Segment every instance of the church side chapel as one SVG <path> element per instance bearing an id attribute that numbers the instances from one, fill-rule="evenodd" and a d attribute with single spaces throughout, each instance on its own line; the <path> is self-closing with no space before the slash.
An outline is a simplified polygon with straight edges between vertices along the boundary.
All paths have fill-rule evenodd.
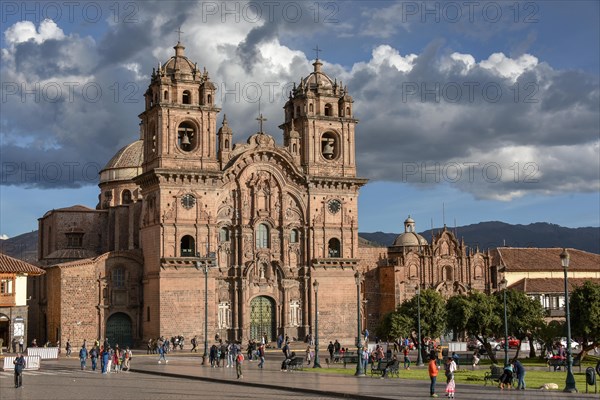
<path id="1" fill-rule="evenodd" d="M 50 211 L 40 219 L 39 257 L 47 272 L 41 285 L 49 289 L 39 293 L 34 306 L 40 321 L 32 336 L 63 342 L 68 338 L 104 338 L 122 345 L 135 345 L 160 336 L 204 337 L 205 291 L 207 285 L 208 336 L 243 341 L 264 336 L 273 341 L 280 334 L 302 339 L 314 331 L 315 289 L 318 284 L 319 334 L 321 338 L 337 338 L 350 346 L 357 335 L 355 272 L 364 272 L 359 253 L 357 207 L 359 190 L 368 180 L 356 177 L 355 150 L 355 119 L 352 99 L 346 87 L 324 73 L 318 57 L 313 64 L 313 71 L 294 86 L 283 109 L 283 146 L 277 145 L 273 136 L 263 130 L 264 117 L 258 115 L 258 132 L 232 132 L 226 116 L 215 103 L 216 88 L 207 72 L 186 57 L 184 44 L 178 42 L 173 56 L 153 69 L 140 116 L 140 138 L 119 151 L 101 171 L 99 203 L 95 210 L 80 206 Z M 235 141 L 250 135 L 244 144 Z"/>

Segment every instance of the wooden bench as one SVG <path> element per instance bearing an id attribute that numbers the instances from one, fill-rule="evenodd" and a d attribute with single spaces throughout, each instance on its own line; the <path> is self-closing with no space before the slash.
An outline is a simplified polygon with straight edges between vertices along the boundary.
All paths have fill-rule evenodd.
<path id="1" fill-rule="evenodd" d="M 292 359 L 291 359 L 288 365 L 287 366 L 287 370 L 292 371 L 294 371 L 303 370 L 304 366 L 304 359 L 300 357 L 296 357 Z"/>
<path id="2" fill-rule="evenodd" d="M 567 364 L 567 360 L 565 357 L 564 359 L 558 358 L 552 358 L 548 360 L 548 365 L 549 371 L 551 371 L 553 367 L 555 372 L 556 371 L 556 367 L 565 367 L 565 371 L 566 369 Z M 572 362 L 572 366 L 575 367 L 575 366 L 579 367 L 579 372 L 581 372 L 581 358 L 577 356 L 577 357 L 573 358 Z"/>
<path id="3" fill-rule="evenodd" d="M 372 363 L 370 372 L 371 376 L 376 375 L 383 375 L 383 374 L 386 369 L 387 365 L 387 360 L 383 359 L 379 361 Z"/>
<path id="4" fill-rule="evenodd" d="M 484 376 L 484 385 L 486 386 L 489 380 L 491 383 L 495 382 L 499 382 L 500 379 L 503 373 L 503 368 L 498 366 L 491 366 L 490 368 L 490 372 L 486 372 Z"/>
<path id="5" fill-rule="evenodd" d="M 359 360 L 358 354 L 349 352 L 347 353 L 345 353 L 341 360 L 343 362 L 344 368 L 346 368 L 346 364 L 351 363 L 358 363 L 358 358 Z"/>
<path id="6" fill-rule="evenodd" d="M 388 368 L 388 372 L 390 376 L 395 376 L 399 378 L 400 365 L 400 361 L 398 360 L 397 360 L 389 367 Z"/>

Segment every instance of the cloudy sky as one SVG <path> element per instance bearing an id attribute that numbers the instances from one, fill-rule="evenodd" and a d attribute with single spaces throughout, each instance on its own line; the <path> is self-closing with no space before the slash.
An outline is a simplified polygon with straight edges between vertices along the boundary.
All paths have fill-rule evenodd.
<path id="1" fill-rule="evenodd" d="M 495 220 L 523 224 L 541 221 L 572 227 L 600 226 L 600 174 L 599 3 L 594 1 L 484 2 L 415 2 L 371 1 L 311 2 L 289 1 L 259 2 L 132 2 L 6 2 L 1 3 L 1 137 L 0 235 L 9 237 L 37 229 L 37 219 L 50 209 L 79 204 L 95 207 L 98 198 L 97 173 L 119 148 L 139 138 L 138 115 L 143 109 L 142 99 L 153 67 L 169 58 L 180 33 L 188 57 L 207 69 L 219 90 L 218 99 L 239 143 L 255 132 L 259 96 L 267 119 L 265 130 L 281 142 L 282 107 L 291 84 L 310 72 L 318 44 L 324 71 L 348 86 L 360 124 L 357 128 L 357 158 L 360 176 L 371 179 L 360 197 L 360 230 L 398 232 L 409 213 L 417 222 L 418 231 L 444 223 L 453 226 Z"/>

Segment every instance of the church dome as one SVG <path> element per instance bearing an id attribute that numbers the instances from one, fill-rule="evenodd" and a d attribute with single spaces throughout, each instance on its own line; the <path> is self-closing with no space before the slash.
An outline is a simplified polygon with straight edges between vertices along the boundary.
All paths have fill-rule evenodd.
<path id="1" fill-rule="evenodd" d="M 411 247 L 412 246 L 420 246 L 429 245 L 426 239 L 415 231 L 415 221 L 409 216 L 404 222 L 405 232 L 397 236 L 394 242 L 393 246 Z"/>
<path id="2" fill-rule="evenodd" d="M 308 76 L 301 80 L 301 87 L 307 90 L 316 91 L 317 87 L 323 90 L 332 90 L 335 84 L 328 75 L 322 72 L 321 69 L 322 64 L 318 59 L 313 63 L 314 71 L 308 75 Z"/>
<path id="3" fill-rule="evenodd" d="M 176 52 L 175 56 L 172 56 L 164 65 L 162 69 L 169 76 L 173 75 L 177 72 L 183 75 L 196 75 L 198 71 L 197 66 L 193 63 L 184 55 L 184 50 L 185 48 L 179 41 L 174 48 Z"/>
<path id="4" fill-rule="evenodd" d="M 426 239 L 422 236 L 414 232 L 406 232 L 397 236 L 394 242 L 393 246 L 400 246 L 407 247 L 412 246 L 427 245 L 428 243 Z"/>
<path id="5" fill-rule="evenodd" d="M 142 173 L 143 151 L 143 140 L 138 140 L 123 147 L 117 152 L 100 172 L 100 183 L 105 183 L 111 181 L 129 180 L 137 176 Z"/>

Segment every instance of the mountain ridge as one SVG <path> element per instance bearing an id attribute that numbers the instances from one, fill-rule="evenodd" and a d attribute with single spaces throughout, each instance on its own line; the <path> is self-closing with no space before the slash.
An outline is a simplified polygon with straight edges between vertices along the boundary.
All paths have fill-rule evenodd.
<path id="1" fill-rule="evenodd" d="M 445 227 L 454 232 L 459 241 L 464 238 L 466 245 L 473 248 L 478 247 L 482 250 L 490 248 L 506 246 L 511 247 L 563 247 L 574 248 L 594 253 L 600 254 L 600 227 L 591 227 L 569 228 L 554 224 L 542 222 L 537 222 L 529 224 L 510 224 L 499 221 L 487 221 L 458 227 Z M 386 246 L 390 246 L 398 235 L 398 233 L 388 233 L 379 231 L 374 233 L 364 232 L 359 232 L 359 236 L 367 240 Z M 432 234 L 436 234 L 444 228 L 442 227 L 419 232 L 424 238 L 431 242 Z"/>
<path id="2" fill-rule="evenodd" d="M 538 222 L 525 225 L 521 224 L 514 225 L 498 221 L 486 221 L 481 223 L 467 225 L 454 228 L 446 227 L 447 230 L 456 231 L 456 236 L 460 241 L 463 237 L 466 245 L 472 248 L 486 249 L 505 246 L 512 247 L 562 247 L 575 248 L 593 253 L 600 254 L 600 227 L 591 227 L 569 228 L 554 224 Z M 37 261 L 38 230 L 36 230 L 7 239 L 0 239 L 0 251 L 10 256 L 34 263 Z M 359 244 L 364 247 L 383 246 L 390 246 L 399 233 L 378 232 L 359 232 Z M 436 234 L 444 228 L 442 227 L 419 232 L 427 241 L 431 243 L 432 234 Z"/>

